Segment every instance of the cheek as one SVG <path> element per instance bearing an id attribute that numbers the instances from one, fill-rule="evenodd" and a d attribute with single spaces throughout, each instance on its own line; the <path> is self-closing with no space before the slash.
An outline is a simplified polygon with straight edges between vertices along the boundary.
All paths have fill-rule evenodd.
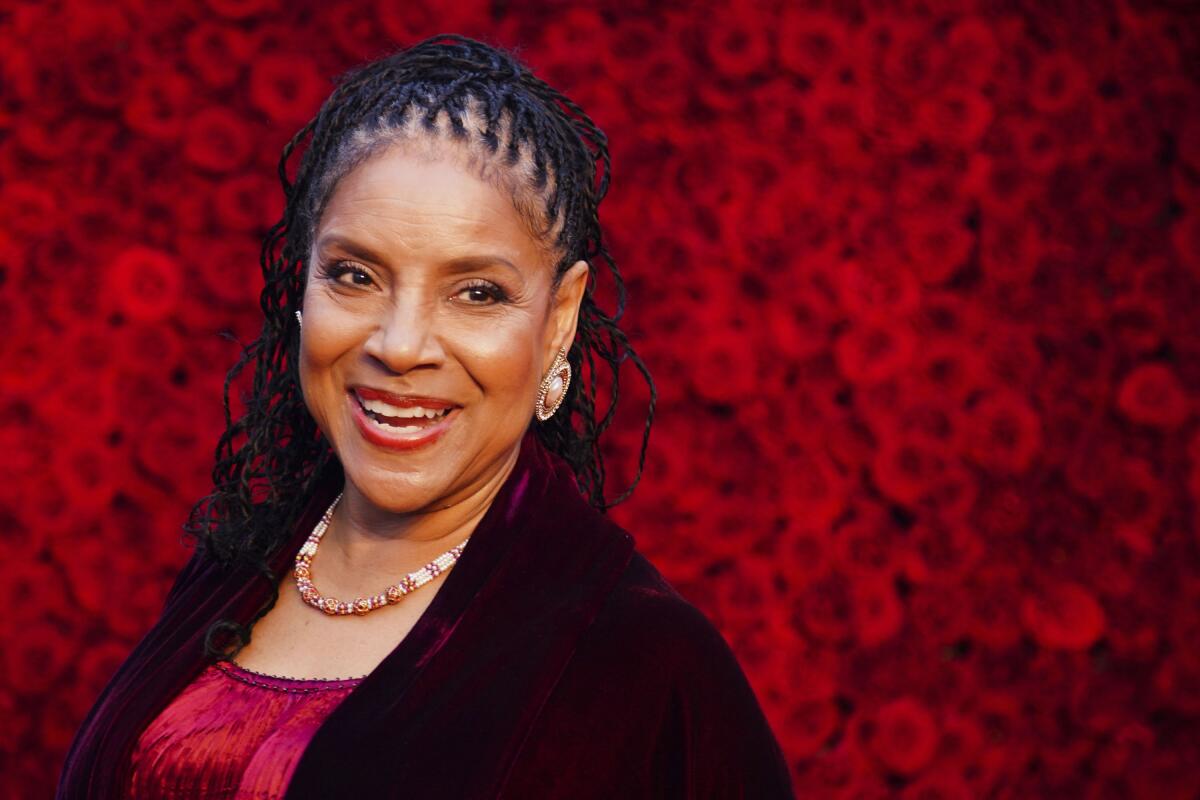
<path id="1" fill-rule="evenodd" d="M 304 396 L 311 412 L 319 421 L 327 415 L 323 406 L 330 402 L 340 402 L 340 379 L 336 368 L 341 360 L 358 349 L 369 334 L 367 315 L 348 313 L 331 298 L 311 289 L 304 297 L 299 369 Z M 339 397 L 327 397 L 332 392 Z"/>
<path id="2" fill-rule="evenodd" d="M 490 325 L 476 326 L 454 332 L 450 356 L 456 360 L 483 392 L 485 399 L 491 399 L 511 405 L 513 413 L 523 413 L 523 401 L 528 394 L 531 404 L 534 390 L 540 378 L 535 374 L 537 343 L 536 330 L 529 319 L 515 318 L 494 320 Z"/>

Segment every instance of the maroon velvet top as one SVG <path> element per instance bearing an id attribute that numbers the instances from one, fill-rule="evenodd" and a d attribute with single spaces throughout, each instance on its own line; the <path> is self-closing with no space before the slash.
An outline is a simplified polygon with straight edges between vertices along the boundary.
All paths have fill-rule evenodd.
<path id="1" fill-rule="evenodd" d="M 363 678 L 316 680 L 267 675 L 246 669 L 233 662 L 222 662 L 209 666 L 177 696 L 142 733 L 133 749 L 131 779 L 126 795 L 132 800 L 169 800 L 221 798 L 266 800 L 283 797 L 293 772 L 310 739 L 331 712 Z"/>

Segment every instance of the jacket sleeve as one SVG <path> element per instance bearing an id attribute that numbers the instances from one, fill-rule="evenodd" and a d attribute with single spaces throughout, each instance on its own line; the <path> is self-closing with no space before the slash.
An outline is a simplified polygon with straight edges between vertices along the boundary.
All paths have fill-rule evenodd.
<path id="1" fill-rule="evenodd" d="M 207 560 L 206 555 L 201 546 L 197 545 L 193 551 L 191 556 L 177 574 L 168 593 L 164 602 L 164 610 L 169 607 L 179 598 L 201 570 Z"/>
<path id="2" fill-rule="evenodd" d="M 670 706 L 662 731 L 664 749 L 675 749 L 678 796 L 691 800 L 739 798 L 762 800 L 786 800 L 794 797 L 788 764 L 754 692 L 728 643 L 702 612 L 685 603 L 672 612 L 678 630 L 672 638 L 676 651 L 669 660 L 674 670 Z"/>

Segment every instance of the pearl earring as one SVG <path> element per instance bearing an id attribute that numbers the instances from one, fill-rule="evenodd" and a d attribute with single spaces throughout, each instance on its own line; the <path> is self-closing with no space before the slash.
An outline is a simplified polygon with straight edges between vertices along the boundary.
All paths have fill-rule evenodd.
<path id="1" fill-rule="evenodd" d="M 302 315 L 300 310 L 296 310 L 295 313 L 298 323 L 302 327 L 303 322 Z"/>
<path id="2" fill-rule="evenodd" d="M 551 367 L 541 382 L 535 405 L 535 414 L 538 420 L 544 422 L 550 419 L 565 399 L 572 375 L 571 367 L 567 360 L 567 349 L 564 345 L 559 351 Z M 557 392 L 557 396 L 551 408 L 546 407 L 546 395 L 552 391 Z"/>

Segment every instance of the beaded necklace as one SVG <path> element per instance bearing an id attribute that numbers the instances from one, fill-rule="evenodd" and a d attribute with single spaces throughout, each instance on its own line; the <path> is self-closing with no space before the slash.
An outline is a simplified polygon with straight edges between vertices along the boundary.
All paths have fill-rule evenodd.
<path id="1" fill-rule="evenodd" d="M 364 615 L 375 609 L 397 603 L 405 596 L 432 580 L 452 566 L 459 558 L 469 539 L 464 540 L 420 569 L 406 575 L 397 583 L 388 586 L 382 593 L 345 602 L 333 597 L 325 597 L 314 586 L 311 579 L 311 564 L 336 508 L 342 497 L 340 492 L 322 517 L 297 554 L 293 572 L 297 588 L 303 600 L 308 604 L 330 615 Z"/>

